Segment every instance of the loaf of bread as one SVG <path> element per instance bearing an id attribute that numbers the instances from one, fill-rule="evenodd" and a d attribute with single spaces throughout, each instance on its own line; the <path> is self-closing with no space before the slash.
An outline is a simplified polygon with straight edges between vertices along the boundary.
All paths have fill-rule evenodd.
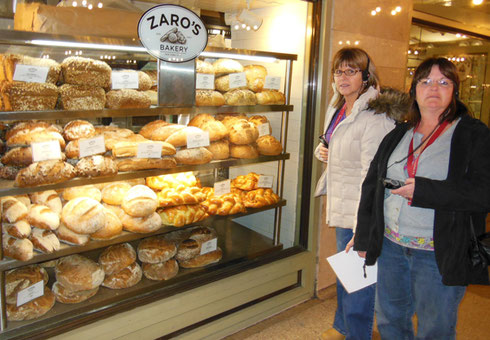
<path id="1" fill-rule="evenodd" d="M 53 283 L 52 290 L 58 302 L 66 304 L 71 304 L 80 303 L 87 300 L 96 294 L 99 290 L 99 286 L 95 287 L 94 289 L 78 291 L 72 291 L 63 286 L 62 284 L 57 281 Z"/>
<path id="2" fill-rule="evenodd" d="M 55 267 L 55 272 L 56 280 L 68 290 L 73 292 L 78 291 L 90 290 L 100 286 L 104 279 L 104 272 L 101 266 L 95 262 L 81 255 L 76 254 L 65 257 L 59 259 Z"/>
<path id="3" fill-rule="evenodd" d="M 2 240 L 3 246 L 3 251 L 4 255 L 17 260 L 22 261 L 27 261 L 33 258 L 33 244 L 29 239 L 25 238 L 21 239 L 17 239 L 6 234 L 3 234 Z"/>
<path id="4" fill-rule="evenodd" d="M 138 258 L 141 262 L 148 263 L 158 263 L 167 261 L 176 255 L 177 249 L 175 243 L 170 241 L 162 236 L 157 236 L 145 239 L 140 242 L 137 249 Z"/>
<path id="5" fill-rule="evenodd" d="M 78 234 L 74 232 L 67 228 L 64 224 L 60 224 L 59 228 L 56 231 L 56 236 L 57 234 L 59 240 L 65 243 L 72 245 L 85 245 L 90 240 L 90 236 L 87 234 Z"/>
<path id="6" fill-rule="evenodd" d="M 54 131 L 51 129 L 38 128 L 36 129 L 28 129 L 19 131 L 8 139 L 7 140 L 7 147 L 22 146 L 28 146 L 33 143 L 40 142 L 54 141 L 58 141 L 60 145 L 60 149 L 64 150 L 66 143 L 62 136 L 58 131 Z"/>
<path id="7" fill-rule="evenodd" d="M 16 177 L 18 173 L 22 168 L 21 167 L 13 166 L 5 166 L 0 164 L 0 178 L 10 180 L 15 180 Z"/>
<path id="8" fill-rule="evenodd" d="M 80 85 L 64 84 L 59 87 L 60 97 L 60 108 L 64 110 L 101 110 L 105 108 L 106 96 L 104 88 L 90 85 Z"/>
<path id="9" fill-rule="evenodd" d="M 190 148 L 192 149 L 183 148 L 177 151 L 175 158 L 178 164 L 194 165 L 203 164 L 209 163 L 213 158 L 213 154 L 204 147 L 199 147 L 197 148 Z"/>
<path id="10" fill-rule="evenodd" d="M 168 280 L 174 277 L 178 274 L 179 267 L 177 261 L 173 259 L 169 259 L 168 261 L 156 263 L 143 263 L 142 268 L 143 266 L 143 273 L 147 279 L 158 281 Z"/>
<path id="11" fill-rule="evenodd" d="M 248 120 L 248 117 L 244 114 L 234 114 L 228 113 L 226 114 L 220 114 L 216 115 L 216 119 L 222 122 L 228 130 L 232 127 L 231 126 L 241 119 Z"/>
<path id="12" fill-rule="evenodd" d="M 200 227 L 193 228 L 190 233 L 189 238 L 197 241 L 201 244 L 203 243 L 211 240 L 217 238 L 217 235 L 215 230 L 211 228 L 199 226 Z"/>
<path id="13" fill-rule="evenodd" d="M 200 188 L 194 187 L 186 187 L 182 186 L 177 188 L 168 188 L 158 192 L 157 195 L 158 202 L 158 206 L 163 208 L 185 204 L 197 204 L 205 200 L 206 196 L 202 193 Z"/>
<path id="14" fill-rule="evenodd" d="M 134 133 L 128 136 L 122 136 L 118 135 L 118 132 L 107 132 L 103 134 L 104 138 L 105 146 L 107 150 L 112 150 L 115 144 L 116 144 L 123 141 L 128 142 L 146 142 L 149 140 L 139 134 L 134 134 Z"/>
<path id="15" fill-rule="evenodd" d="M 2 156 L 1 161 L 5 165 L 23 167 L 29 166 L 33 162 L 32 155 L 32 147 L 16 147 L 9 150 Z"/>
<path id="16" fill-rule="evenodd" d="M 252 91 L 248 90 L 240 89 L 235 89 L 237 90 L 232 90 L 224 94 L 225 102 L 226 105 L 239 106 L 255 105 L 257 104 L 257 100 L 255 95 Z"/>
<path id="17" fill-rule="evenodd" d="M 247 88 L 254 92 L 261 92 L 263 89 L 265 83 L 265 79 L 267 75 L 267 70 L 264 66 L 260 65 L 248 65 L 244 67 L 244 71 L 247 81 Z"/>
<path id="18" fill-rule="evenodd" d="M 154 213 L 158 205 L 158 201 L 156 193 L 151 189 L 144 185 L 136 185 L 129 189 L 122 201 L 121 206 L 125 212 L 131 216 L 136 217 L 144 217 Z"/>
<path id="19" fill-rule="evenodd" d="M 202 255 L 198 255 L 192 259 L 179 261 L 179 265 L 183 268 L 193 268 L 206 266 L 210 264 L 218 262 L 222 257 L 222 251 L 219 247 L 215 250 Z"/>
<path id="20" fill-rule="evenodd" d="M 221 106 L 225 104 L 225 100 L 224 96 L 220 92 L 213 90 L 209 90 L 197 89 L 196 92 L 195 102 L 196 106 Z"/>
<path id="21" fill-rule="evenodd" d="M 199 127 L 200 129 L 209 133 L 209 138 L 210 142 L 212 142 L 220 140 L 224 138 L 228 137 L 228 130 L 224 125 L 222 122 L 215 120 L 208 120 L 210 121 L 203 122 Z"/>
<path id="22" fill-rule="evenodd" d="M 158 92 L 155 90 L 145 90 L 147 91 L 143 91 L 145 95 L 149 97 L 150 99 L 151 105 L 153 105 L 157 106 L 158 104 Z"/>
<path id="23" fill-rule="evenodd" d="M 100 155 L 93 155 L 82 158 L 76 165 L 75 170 L 77 176 L 82 177 L 96 177 L 113 176 L 118 173 L 118 167 L 115 161 L 111 157 Z"/>
<path id="24" fill-rule="evenodd" d="M 284 105 L 285 103 L 285 98 L 284 94 L 278 91 L 270 90 L 266 90 L 255 94 L 256 98 L 257 104 L 262 105 Z"/>
<path id="25" fill-rule="evenodd" d="M 155 148 L 161 148 L 161 156 L 175 155 L 176 151 L 175 147 L 171 144 L 166 142 L 158 141 L 133 142 L 133 141 L 122 141 L 115 143 L 112 149 L 112 155 L 115 157 L 136 157 L 138 152 L 138 145 L 141 143 L 148 143 L 154 145 Z"/>
<path id="26" fill-rule="evenodd" d="M 187 186 L 189 187 L 198 186 L 198 181 L 193 172 L 184 172 L 172 174 L 156 176 L 146 177 L 146 185 L 152 189 L 156 191 L 165 189 L 170 188 L 177 188 L 181 186 Z"/>
<path id="27" fill-rule="evenodd" d="M 26 65 L 42 67 L 47 67 L 49 68 L 46 79 L 46 83 L 56 84 L 59 78 L 61 70 L 60 64 L 54 60 L 50 59 L 32 57 L 23 55 L 13 54 L 6 54 L 0 56 L 1 63 L 0 68 L 0 81 L 5 80 L 10 82 L 13 81 L 13 76 L 15 72 L 15 69 L 18 64 L 22 65 Z"/>
<path id="28" fill-rule="evenodd" d="M 72 159 L 79 159 L 80 157 L 80 141 L 83 141 L 87 139 L 85 138 L 82 138 L 75 140 L 68 142 L 68 143 L 65 148 L 64 152 L 67 158 Z M 101 155 L 105 153 L 105 149 L 104 151 L 100 151 L 99 153 L 95 153 L 93 154 Z"/>
<path id="29" fill-rule="evenodd" d="M 226 139 L 222 139 L 224 140 L 220 140 L 213 142 L 211 142 L 209 146 L 205 148 L 212 153 L 212 159 L 215 160 L 221 160 L 226 159 L 230 157 L 230 150 L 229 141 Z"/>
<path id="30" fill-rule="evenodd" d="M 112 182 L 103 188 L 101 192 L 102 197 L 102 201 L 108 204 L 115 205 L 121 205 L 124 198 L 131 187 L 130 183 L 124 182 Z"/>
<path id="31" fill-rule="evenodd" d="M 151 89 L 153 85 L 153 81 L 152 80 L 148 74 L 142 71 L 138 71 L 127 69 L 123 69 L 115 71 L 112 72 L 121 73 L 137 73 L 138 77 L 138 89 L 136 90 L 142 91 L 146 91 Z M 110 91 L 110 88 L 106 89 Z"/>
<path id="32" fill-rule="evenodd" d="M 140 282 L 143 274 L 140 266 L 137 262 L 133 262 L 133 263 L 120 271 L 112 274 L 106 275 L 104 280 L 102 286 L 112 289 L 123 289 L 131 287 L 135 285 Z"/>
<path id="33" fill-rule="evenodd" d="M 87 85 L 101 87 L 109 87 L 111 84 L 111 73 L 112 71 L 110 67 L 106 62 L 82 57 L 68 57 L 61 62 L 61 66 L 63 81 L 64 83 L 78 85 Z"/>
<path id="34" fill-rule="evenodd" d="M 119 220 L 120 222 L 124 216 L 127 215 L 121 207 L 120 205 L 112 205 L 105 203 L 101 204 L 103 205 L 104 209 L 112 211 L 117 217 Z"/>
<path id="35" fill-rule="evenodd" d="M 248 208 L 258 208 L 274 204 L 279 202 L 280 197 L 276 194 L 269 188 L 260 188 L 251 191 L 245 192 L 242 198 L 244 205 Z"/>
<path id="36" fill-rule="evenodd" d="M 106 93 L 106 108 L 114 109 L 131 108 L 147 108 L 151 106 L 151 100 L 148 95 L 142 92 L 136 90 L 128 89 L 122 89 L 118 90 L 112 90 Z"/>
<path id="37" fill-rule="evenodd" d="M 168 225 L 178 227 L 184 226 L 184 225 L 198 222 L 202 220 L 206 217 L 206 208 L 198 204 L 193 205 L 183 205 L 167 208 L 159 208 L 157 211 L 161 217 L 163 225 Z"/>
<path id="38" fill-rule="evenodd" d="M 204 113 L 201 113 L 196 115 L 189 121 L 188 126 L 200 127 L 200 125 L 208 121 L 214 121 L 216 120 L 212 115 Z"/>
<path id="39" fill-rule="evenodd" d="M 16 123 L 13 127 L 6 131 L 5 136 L 6 141 L 18 133 L 23 134 L 28 134 L 32 132 L 46 130 L 50 131 L 61 132 L 61 127 L 58 128 L 58 126 L 44 121 L 25 121 Z"/>
<path id="40" fill-rule="evenodd" d="M 158 78 L 158 71 L 156 70 L 145 70 L 141 71 L 143 72 L 149 76 L 151 80 L 152 84 L 152 90 L 157 90 Z"/>
<path id="41" fill-rule="evenodd" d="M 136 261 L 136 253 L 133 247 L 128 243 L 123 243 L 121 244 L 114 245 L 104 249 L 98 258 L 98 262 L 102 267 L 106 275 L 110 275 L 119 272 Z"/>
<path id="42" fill-rule="evenodd" d="M 9 235 L 13 237 L 22 239 L 25 238 L 29 237 L 29 236 L 31 232 L 31 227 L 29 223 L 27 221 L 23 220 L 19 220 L 13 224 L 3 224 L 3 230 Z"/>
<path id="43" fill-rule="evenodd" d="M 161 158 L 118 158 L 115 160 L 117 167 L 119 171 L 131 171 L 151 169 L 168 169 L 176 167 L 177 163 L 175 158 L 171 156 L 165 156 Z"/>
<path id="44" fill-rule="evenodd" d="M 15 195 L 14 197 L 18 200 L 28 208 L 32 205 L 31 200 L 28 194 L 25 194 L 21 195 Z"/>
<path id="45" fill-rule="evenodd" d="M 25 219 L 32 227 L 48 230 L 55 230 L 59 227 L 60 223 L 60 219 L 59 215 L 48 207 L 44 205 L 36 204 L 30 205 L 30 207 Z"/>
<path id="46" fill-rule="evenodd" d="M 197 240 L 191 239 L 186 239 L 179 243 L 177 251 L 175 257 L 179 262 L 189 260 L 199 255 L 201 250 L 201 245 Z"/>
<path id="47" fill-rule="evenodd" d="M 258 189 L 258 183 L 260 176 L 260 175 L 253 172 L 251 172 L 246 175 L 242 175 L 238 176 L 231 181 L 232 186 L 242 190 L 248 191 L 256 189 Z"/>
<path id="48" fill-rule="evenodd" d="M 162 220 L 160 215 L 155 212 L 147 216 L 143 217 L 134 217 L 127 214 L 124 211 L 120 218 L 124 230 L 136 233 L 148 233 L 156 231 L 162 227 Z"/>
<path id="49" fill-rule="evenodd" d="M 30 265 L 18 268 L 6 272 L 5 279 L 5 297 L 8 304 L 17 304 L 17 296 L 19 292 L 38 282 L 43 281 L 45 286 L 48 282 L 49 278 L 47 271 L 43 268 L 37 265 Z"/>
<path id="50" fill-rule="evenodd" d="M 2 98 L 3 111 L 35 111 L 52 110 L 55 108 L 58 98 L 59 91 L 55 85 L 48 83 L 30 83 L 14 81 L 15 82 L 3 82 L 0 86 L 0 91 Z"/>
<path id="51" fill-rule="evenodd" d="M 116 237 L 122 233 L 123 226 L 119 218 L 113 210 L 107 209 L 104 205 L 105 222 L 104 227 L 91 234 L 90 238 L 94 240 L 108 240 Z"/>
<path id="52" fill-rule="evenodd" d="M 61 215 L 62 207 L 61 199 L 56 191 L 52 190 L 37 192 L 30 194 L 30 199 L 32 202 L 32 204 L 39 204 L 44 205 L 50 208 L 54 212 L 59 215 Z"/>
<path id="53" fill-rule="evenodd" d="M 248 121 L 252 123 L 258 128 L 260 125 L 265 124 L 269 124 L 269 134 L 273 133 L 272 132 L 272 131 L 269 120 L 268 121 L 267 117 L 260 115 L 254 115 L 250 117 L 249 116 Z"/>
<path id="54" fill-rule="evenodd" d="M 153 137 L 153 133 L 157 130 L 168 125 L 176 125 L 167 122 L 163 120 L 155 120 L 150 122 L 145 125 L 140 129 L 139 134 L 148 139 L 153 140 L 159 140 L 154 138 Z M 165 140 L 167 136 L 163 139 L 159 139 L 161 140 Z"/>
<path id="55" fill-rule="evenodd" d="M 90 234 L 95 232 L 104 227 L 105 223 L 105 211 L 100 203 L 92 198 L 84 197 L 80 197 L 72 200 L 65 204 L 62 211 L 61 222 L 72 231 L 78 234 Z"/>
<path id="56" fill-rule="evenodd" d="M 82 138 L 90 138 L 96 135 L 95 129 L 92 123 L 84 120 L 72 120 L 65 125 L 63 129 L 63 135 L 66 141 L 70 141 Z"/>
<path id="57" fill-rule="evenodd" d="M 191 134 L 202 134 L 203 130 L 193 126 L 187 126 L 182 129 L 180 129 L 172 134 L 164 141 L 171 144 L 176 147 L 180 147 L 188 145 L 187 144 L 187 136 Z"/>
<path id="58" fill-rule="evenodd" d="M 196 73 L 210 74 L 214 74 L 215 71 L 213 66 L 211 63 L 198 59 L 196 59 Z"/>
<path id="59" fill-rule="evenodd" d="M 94 126 L 96 134 L 97 135 L 102 134 L 105 136 L 111 136 L 116 135 L 122 137 L 122 138 L 134 135 L 134 132 L 128 129 L 124 128 L 120 128 L 114 125 L 97 125 L 99 126 Z"/>
<path id="60" fill-rule="evenodd" d="M 219 215 L 223 216 L 235 214 L 245 212 L 246 210 L 245 206 L 242 201 L 240 195 L 233 193 L 229 193 L 224 195 L 218 196 L 212 196 L 200 204 L 207 207 L 207 213 L 210 215 Z"/>
<path id="61" fill-rule="evenodd" d="M 246 85 L 238 87 L 230 88 L 230 76 L 228 75 L 222 75 L 224 76 L 217 77 L 215 80 L 215 89 L 221 92 L 227 92 L 231 90 L 243 89 L 247 89 Z"/>
<path id="62" fill-rule="evenodd" d="M 50 184 L 54 184 L 69 180 L 75 176 L 75 170 L 73 166 L 61 160 L 48 160 L 46 161 L 37 162 L 30 165 L 26 168 L 20 170 L 16 176 L 15 181 L 15 185 L 19 187 L 26 187 Z"/>
<path id="63" fill-rule="evenodd" d="M 257 147 L 259 154 L 264 155 L 278 155 L 282 153 L 282 145 L 276 138 L 271 135 L 265 135 L 260 137 L 259 137 L 256 142 Z"/>
<path id="64" fill-rule="evenodd" d="M 37 250 L 44 253 L 51 253 L 56 251 L 60 249 L 60 243 L 58 237 L 52 231 L 35 228 L 32 228 L 32 231 L 28 239 L 32 242 L 33 247 Z"/>
<path id="65" fill-rule="evenodd" d="M 232 158 L 247 159 L 251 159 L 258 158 L 259 154 L 257 149 L 255 145 L 240 145 L 230 144 L 230 155 Z"/>
<path id="66" fill-rule="evenodd" d="M 215 75 L 218 76 L 226 74 L 233 73 L 243 72 L 243 67 L 238 61 L 230 59 L 222 58 L 224 59 L 219 59 L 214 62 L 213 65 Z"/>
<path id="67" fill-rule="evenodd" d="M 20 201 L 16 198 L 12 196 L 6 196 L 1 199 L 2 217 L 2 221 L 10 223 L 14 223 L 22 219 L 26 216 L 28 212 L 28 208 Z"/>
<path id="68" fill-rule="evenodd" d="M 54 305 L 55 301 L 55 297 L 51 290 L 47 287 L 44 287 L 44 294 L 37 298 L 19 306 L 15 304 L 6 304 L 6 308 L 7 318 L 8 321 L 17 321 L 30 320 L 38 318 L 42 316 L 48 312 Z"/>
<path id="69" fill-rule="evenodd" d="M 239 120 L 234 124 L 232 125 L 229 131 L 229 141 L 236 145 L 242 145 L 254 143 L 258 137 L 258 130 L 254 124 L 249 122 L 245 120 Z"/>
<path id="70" fill-rule="evenodd" d="M 65 201 L 69 201 L 79 197 L 88 197 L 100 202 L 102 195 L 100 190 L 94 185 L 87 185 L 83 186 L 71 187 L 63 189 L 62 196 Z"/>

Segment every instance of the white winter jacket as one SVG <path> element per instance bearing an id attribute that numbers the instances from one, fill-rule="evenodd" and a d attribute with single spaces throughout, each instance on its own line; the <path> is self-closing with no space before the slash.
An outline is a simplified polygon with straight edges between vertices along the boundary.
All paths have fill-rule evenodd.
<path id="1" fill-rule="evenodd" d="M 349 228 L 355 230 L 357 222 L 357 213 L 361 192 L 361 186 L 373 158 L 384 136 L 395 127 L 394 122 L 384 114 L 377 114 L 367 109 L 368 102 L 378 96 L 378 91 L 371 87 L 356 100 L 350 115 L 340 122 L 332 134 L 329 144 L 328 166 L 318 181 L 314 196 L 327 195 L 326 223 L 332 227 Z M 337 110 L 332 105 L 339 94 L 335 92 L 326 114 L 324 131 L 325 131 Z M 321 143 L 315 150 L 315 156 L 321 161 L 319 151 Z"/>

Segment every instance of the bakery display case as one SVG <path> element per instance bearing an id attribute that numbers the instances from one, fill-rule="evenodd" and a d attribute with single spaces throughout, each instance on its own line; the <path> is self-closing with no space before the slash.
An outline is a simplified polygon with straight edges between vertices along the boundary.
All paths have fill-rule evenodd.
<path id="1" fill-rule="evenodd" d="M 76 89 L 66 89 L 69 79 L 67 74 L 62 71 L 64 86 L 55 81 L 48 88 L 58 85 L 59 97 L 47 107 L 25 110 L 23 106 L 15 107 L 13 94 L 20 93 L 24 101 L 32 89 L 11 90 L 14 83 L 5 67 L 0 75 L 2 82 L 2 102 L 0 120 L 5 125 L 4 134 L 18 121 L 45 121 L 65 128 L 61 133 L 66 141 L 65 155 L 69 144 L 67 128 L 72 121 L 87 122 L 96 128 L 112 122 L 113 128 L 99 128 L 106 142 L 112 138 L 111 157 L 117 161 L 115 172 L 91 172 L 82 175 L 79 169 L 82 157 L 73 162 L 74 174 L 61 179 L 63 172 L 58 168 L 49 169 L 49 175 L 41 176 L 42 168 L 23 167 L 12 179 L 0 179 L 0 195 L 5 201 L 11 197 L 31 197 L 40 192 L 53 191 L 59 195 L 66 216 L 61 215 L 61 224 L 78 231 L 75 241 L 61 243 L 51 251 L 35 251 L 32 257 L 23 259 L 6 256 L 5 239 L 11 237 L 7 231 L 12 221 L 5 221 L 5 210 L 11 206 L 2 204 L 2 234 L 4 247 L 0 262 L 1 338 L 46 338 L 114 314 L 170 296 L 235 274 L 247 266 L 255 266 L 272 261 L 270 256 L 285 250 L 279 239 L 282 208 L 288 204 L 283 198 L 285 162 L 291 157 L 286 148 L 289 113 L 294 108 L 290 104 L 292 67 L 297 55 L 226 48 L 207 47 L 199 60 L 211 64 L 224 59 L 246 64 L 244 69 L 264 70 L 270 63 L 281 86 L 270 94 L 250 91 L 254 102 L 236 102 L 238 94 L 230 92 L 229 81 L 221 79 L 217 86 L 225 94 L 223 103 L 202 106 L 192 102 L 180 106 L 164 105 L 144 97 L 144 107 L 131 107 L 130 100 L 118 98 L 109 106 L 110 81 L 100 81 L 98 94 L 79 87 L 90 81 L 77 74 L 72 82 L 81 82 Z M 123 222 L 124 230 L 114 237 L 98 239 L 90 236 L 97 230 L 79 231 L 84 219 L 66 206 L 76 201 L 62 197 L 69 189 L 84 186 L 98 186 L 102 189 L 111 183 L 131 182 L 131 187 L 150 186 L 150 179 L 190 172 L 202 184 L 194 186 L 209 196 L 200 202 L 206 218 L 188 217 L 197 214 L 196 208 L 190 212 L 170 211 L 165 202 L 173 200 L 164 194 L 162 187 L 143 197 L 154 196 L 160 207 L 151 208 L 150 214 L 130 216 L 145 217 L 156 213 L 158 227 L 139 232 Z M 135 39 L 70 36 L 3 30 L 0 34 L 0 51 L 2 55 L 26 56 L 25 63 L 30 64 L 29 58 L 53 60 L 70 70 L 66 58 L 100 60 L 115 68 L 159 70 L 157 80 L 165 76 L 162 66 L 148 54 Z M 188 131 L 186 145 L 169 138 L 154 140 L 154 131 L 143 137 L 133 138 L 130 142 L 157 144 L 163 149 L 170 143 L 168 156 L 162 151 L 160 158 L 178 159 L 155 168 L 150 167 L 151 159 L 145 158 L 144 164 L 125 167 L 123 161 L 129 152 L 134 156 L 140 149 L 131 143 L 131 151 L 125 150 L 121 134 L 144 136 L 143 128 L 160 123 L 161 127 L 180 125 L 179 132 L 200 128 L 210 135 L 218 130 L 214 122 L 225 125 L 226 117 L 231 121 L 228 132 L 231 153 L 220 158 L 208 150 L 209 160 L 202 161 L 203 156 L 190 156 L 191 161 L 186 161 L 183 152 L 191 150 Z M 133 284 L 115 289 L 107 282 L 100 287 L 87 286 L 73 291 L 91 291 L 76 303 L 70 303 L 72 295 L 60 293 L 60 281 L 69 286 L 68 279 L 63 280 L 62 264 L 80 255 L 96 264 L 108 248 L 122 246 L 133 248 L 139 255 L 127 267 L 147 269 Z M 184 260 L 172 261 L 171 276 L 150 274 L 150 264 L 142 260 L 139 251 L 143 240 L 166 240 L 185 249 L 186 241 L 191 240 L 197 229 L 216 235 L 198 243 L 200 250 L 204 243 L 214 239 L 214 249 L 199 256 L 219 251 L 215 258 L 199 263 Z M 8 301 L 7 273 L 42 264 L 46 267 L 45 292 L 56 290 L 56 301 L 41 302 L 32 309 L 47 309 L 32 317 L 26 312 L 15 320 L 12 300 Z M 241 224 L 239 218 L 273 211 L 272 237 Z M 216 212 L 225 205 L 236 206 L 235 197 L 249 201 L 247 206 L 228 213 Z M 244 169 L 257 164 L 267 165 L 271 170 L 261 176 Z M 77 96 L 94 98 L 79 109 L 80 101 L 68 101 Z M 106 104 L 98 107 L 95 98 L 105 90 Z M 224 183 L 232 187 L 219 196 L 216 183 Z M 184 214 L 182 222 L 176 222 L 170 214 Z M 200 95 L 200 90 L 186 89 L 195 97 Z M 258 139 L 268 135 L 262 150 Z M 8 150 L 17 146 L 4 138 Z M 77 245 L 79 234 L 86 235 L 86 239 Z M 166 90 L 159 82 L 158 97 Z M 55 234 L 61 238 L 57 225 L 51 228 Z M 132 209 L 141 209 L 144 204 L 137 202 Z M 206 121 L 196 123 L 196 117 L 205 117 Z M 43 98 L 51 95 L 47 88 Z M 42 67 L 53 67 L 46 61 Z M 257 128 L 266 121 L 269 126 Z M 125 191 L 128 200 L 134 196 Z M 220 196 L 223 202 L 212 201 Z M 268 122 L 267 117 L 272 117 L 273 125 Z M 174 273 L 178 261 L 180 269 Z M 251 129 L 256 134 L 250 137 Z"/>

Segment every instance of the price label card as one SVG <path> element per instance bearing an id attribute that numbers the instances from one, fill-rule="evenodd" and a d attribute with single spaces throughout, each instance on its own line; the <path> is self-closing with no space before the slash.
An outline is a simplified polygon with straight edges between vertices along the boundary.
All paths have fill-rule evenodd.
<path id="1" fill-rule="evenodd" d="M 274 177 L 272 176 L 268 176 L 260 175 L 259 178 L 258 183 L 258 187 L 261 188 L 272 188 L 273 180 Z"/>
<path id="2" fill-rule="evenodd" d="M 238 88 L 241 87 L 245 87 L 247 86 L 247 82 L 246 77 L 244 72 L 240 72 L 242 73 L 235 73 L 229 74 L 229 85 L 230 89 Z"/>
<path id="3" fill-rule="evenodd" d="M 61 151 L 59 141 L 55 140 L 50 141 L 42 142 L 31 143 L 32 151 L 33 162 L 37 162 L 46 160 L 61 159 Z"/>
<path id="4" fill-rule="evenodd" d="M 269 123 L 264 123 L 257 126 L 257 128 L 259 133 L 259 137 L 267 135 L 270 135 L 270 127 Z"/>
<path id="5" fill-rule="evenodd" d="M 231 192 L 231 183 L 230 179 L 228 179 L 223 181 L 217 182 L 214 183 L 214 194 L 215 196 L 219 196 L 227 194 Z"/>
<path id="6" fill-rule="evenodd" d="M 208 241 L 202 243 L 200 255 L 202 255 L 216 250 L 217 248 L 217 238 L 215 238 Z"/>
<path id="7" fill-rule="evenodd" d="M 205 131 L 200 131 L 202 132 L 191 132 L 187 134 L 187 148 L 193 148 L 209 146 L 210 143 L 209 138 L 209 132 Z"/>
<path id="8" fill-rule="evenodd" d="M 79 140 L 79 157 L 81 158 L 92 155 L 101 154 L 105 153 L 106 152 L 105 145 L 105 141 L 103 135 L 83 140 Z"/>
<path id="9" fill-rule="evenodd" d="M 211 74 L 196 73 L 196 89 L 203 89 L 214 90 L 215 86 L 214 82 L 215 76 Z"/>
<path id="10" fill-rule="evenodd" d="M 264 85 L 264 89 L 279 90 L 280 90 L 281 78 L 282 77 L 272 76 L 266 76 Z"/>
<path id="11" fill-rule="evenodd" d="M 162 145 L 158 143 L 139 143 L 138 145 L 137 154 L 137 158 L 162 158 Z"/>
<path id="12" fill-rule="evenodd" d="M 112 89 L 138 89 L 139 87 L 138 73 L 136 72 L 122 72 L 114 71 L 111 76 L 112 82 Z"/>
<path id="13" fill-rule="evenodd" d="M 18 292 L 17 297 L 17 307 L 22 305 L 39 297 L 44 295 L 44 281 L 42 280 Z"/>
<path id="14" fill-rule="evenodd" d="M 29 65 L 17 64 L 14 71 L 13 80 L 16 81 L 30 82 L 39 83 L 45 83 L 46 81 L 49 70 L 49 67 L 41 66 L 35 66 Z"/>

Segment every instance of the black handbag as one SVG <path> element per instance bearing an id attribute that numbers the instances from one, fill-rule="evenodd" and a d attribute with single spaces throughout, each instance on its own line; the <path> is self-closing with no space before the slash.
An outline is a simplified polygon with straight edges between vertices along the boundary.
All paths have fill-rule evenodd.
<path id="1" fill-rule="evenodd" d="M 474 267 L 486 267 L 490 265 L 490 233 L 485 233 L 477 237 L 473 225 L 472 218 L 470 217 L 471 240 L 469 252 L 471 262 Z"/>

